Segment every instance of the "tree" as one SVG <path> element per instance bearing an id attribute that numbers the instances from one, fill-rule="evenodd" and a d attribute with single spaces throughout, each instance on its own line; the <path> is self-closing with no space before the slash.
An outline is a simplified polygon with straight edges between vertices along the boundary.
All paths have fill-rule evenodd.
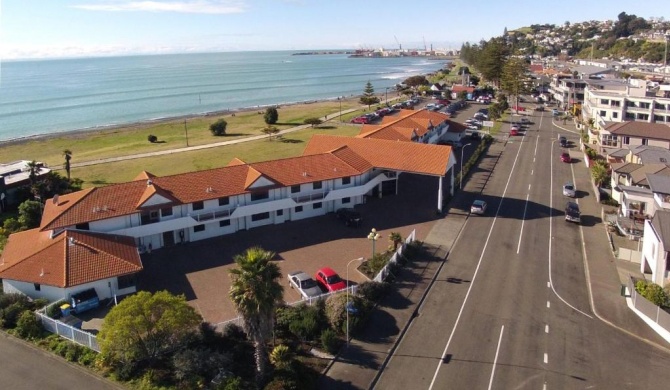
<path id="1" fill-rule="evenodd" d="M 602 183 L 606 181 L 609 175 L 606 163 L 601 160 L 597 160 L 591 168 L 591 174 L 594 181 L 599 188 L 602 184 Z"/>
<path id="2" fill-rule="evenodd" d="M 279 130 L 276 126 L 272 126 L 270 125 L 261 130 L 264 134 L 268 135 L 268 139 L 271 141 L 272 140 L 272 136 L 278 133 L 280 131 Z"/>
<path id="3" fill-rule="evenodd" d="M 312 117 L 308 118 L 307 117 L 304 121 L 304 124 L 309 124 L 313 128 L 318 125 L 322 124 L 322 120 L 318 118 Z"/>
<path id="4" fill-rule="evenodd" d="M 242 316 L 244 328 L 255 348 L 256 372 L 257 385 L 261 388 L 266 378 L 268 363 L 267 341 L 272 334 L 275 310 L 283 297 L 283 288 L 279 281 L 281 276 L 278 266 L 270 260 L 276 255 L 259 247 L 253 247 L 234 257 L 237 267 L 229 271 L 232 282 L 229 294 L 238 313 Z"/>
<path id="5" fill-rule="evenodd" d="M 390 248 L 394 251 L 396 251 L 398 247 L 402 242 L 403 239 L 400 233 L 396 232 L 391 232 L 389 235 Z"/>
<path id="6" fill-rule="evenodd" d="M 70 161 L 72 157 L 72 153 L 69 149 L 65 149 L 63 152 L 64 160 L 65 158 L 64 168 L 66 171 L 67 175 L 67 179 L 70 180 L 71 167 L 70 162 Z"/>
<path id="7" fill-rule="evenodd" d="M 29 162 L 28 161 L 27 165 L 29 169 L 29 173 L 30 185 L 34 185 L 36 181 L 37 175 L 41 170 L 41 165 L 39 164 L 34 160 L 33 160 Z"/>
<path id="8" fill-rule="evenodd" d="M 226 134 L 227 122 L 226 120 L 222 118 L 211 124 L 209 129 L 214 136 L 222 136 Z"/>
<path id="9" fill-rule="evenodd" d="M 202 321 L 202 317 L 188 304 L 183 296 L 175 296 L 166 291 L 161 291 L 154 294 L 145 291 L 141 291 L 124 299 L 116 306 L 112 308 L 102 325 L 98 338 L 103 356 L 116 364 L 129 365 L 133 366 L 140 362 L 145 362 L 150 365 L 162 358 L 182 345 L 197 328 Z"/>
<path id="10" fill-rule="evenodd" d="M 22 230 L 32 229 L 40 226 L 42 211 L 42 205 L 39 201 L 27 200 L 19 205 L 18 210 L 19 212 L 18 221 L 24 229 Z"/>
<path id="11" fill-rule="evenodd" d="M 504 65 L 500 84 L 500 88 L 508 92 L 510 97 L 515 97 L 518 99 L 519 95 L 530 93 L 530 80 L 528 76 L 528 65 L 523 59 L 517 58 L 510 58 Z M 515 105 L 519 105 L 517 101 Z"/>
<path id="12" fill-rule="evenodd" d="M 406 79 L 406 80 L 402 83 L 408 87 L 413 88 L 423 85 L 428 85 L 429 83 L 425 76 L 419 75 L 415 76 L 412 76 Z"/>
<path id="13" fill-rule="evenodd" d="M 375 96 L 374 95 L 374 89 L 371 83 L 368 80 L 365 87 L 364 92 L 359 101 L 361 104 L 365 104 L 368 105 L 368 110 L 372 104 L 375 104 L 380 102 L 379 98 Z"/>
<path id="14" fill-rule="evenodd" d="M 488 116 L 490 120 L 494 121 L 500 119 L 502 116 L 502 112 L 504 111 L 499 103 L 494 103 L 488 106 Z"/>
<path id="15" fill-rule="evenodd" d="M 278 120 L 278 111 L 276 107 L 268 107 L 264 115 L 264 120 L 266 124 L 271 125 L 276 124 Z"/>
<path id="16" fill-rule="evenodd" d="M 457 93 L 457 98 L 461 100 L 467 100 L 468 93 L 466 92 L 468 91 L 461 91 Z"/>
<path id="17" fill-rule="evenodd" d="M 158 140 L 157 136 L 151 134 L 147 136 L 147 140 L 151 143 L 156 143 Z"/>

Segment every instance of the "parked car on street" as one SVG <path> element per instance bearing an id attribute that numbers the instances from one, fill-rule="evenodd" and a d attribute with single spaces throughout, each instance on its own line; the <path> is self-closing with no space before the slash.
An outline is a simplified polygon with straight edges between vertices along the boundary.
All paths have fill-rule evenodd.
<path id="1" fill-rule="evenodd" d="M 360 124 L 367 124 L 370 122 L 368 118 L 364 116 L 359 116 L 361 117 L 356 117 L 351 120 L 351 123 Z"/>
<path id="2" fill-rule="evenodd" d="M 470 210 L 471 214 L 481 215 L 485 214 L 487 208 L 487 204 L 485 201 L 481 200 L 475 200 L 471 206 Z"/>
<path id="3" fill-rule="evenodd" d="M 565 221 L 580 223 L 581 221 L 581 216 L 579 207 L 577 203 L 575 202 L 569 201 L 566 203 L 565 212 Z"/>
<path id="4" fill-rule="evenodd" d="M 353 226 L 357 227 L 361 226 L 362 222 L 362 217 L 360 213 L 352 208 L 341 208 L 336 210 L 336 214 L 337 218 L 343 221 L 346 226 Z"/>
<path id="5" fill-rule="evenodd" d="M 560 158 L 562 162 L 567 163 L 571 163 L 572 160 L 569 153 L 564 151 L 563 153 L 562 151 Z"/>
<path id="6" fill-rule="evenodd" d="M 559 136 L 559 143 L 561 147 L 566 147 L 568 146 L 568 142 L 566 137 L 562 136 Z"/>
<path id="7" fill-rule="evenodd" d="M 306 273 L 302 271 L 296 271 L 288 274 L 288 278 L 290 283 L 291 288 L 295 288 L 305 299 L 310 298 L 316 297 L 322 294 L 322 290 L 314 279 Z"/>
<path id="8" fill-rule="evenodd" d="M 329 292 L 332 292 L 344 289 L 346 288 L 346 283 L 340 277 L 336 272 L 329 267 L 323 267 L 316 272 L 316 281 L 322 286 Z"/>
<path id="9" fill-rule="evenodd" d="M 574 198 L 576 194 L 576 190 L 574 184 L 571 182 L 566 182 L 563 186 L 562 191 L 563 195 L 569 197 Z"/>
<path id="10" fill-rule="evenodd" d="M 552 116 L 559 116 L 560 114 L 560 112 L 556 109 L 552 109 Z"/>
<path id="11" fill-rule="evenodd" d="M 512 136 L 518 136 L 519 134 L 519 129 L 514 127 L 513 126 L 510 130 L 509 135 Z"/>

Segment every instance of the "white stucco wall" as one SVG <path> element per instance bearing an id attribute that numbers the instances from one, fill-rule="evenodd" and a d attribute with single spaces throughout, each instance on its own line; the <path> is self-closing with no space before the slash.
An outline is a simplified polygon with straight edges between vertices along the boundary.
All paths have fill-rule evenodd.
<path id="1" fill-rule="evenodd" d="M 21 293 L 34 299 L 41 298 L 45 298 L 51 301 L 56 301 L 62 299 L 68 299 L 71 295 L 90 288 L 95 288 L 97 294 L 100 299 L 111 298 L 114 292 L 118 296 L 135 292 L 135 287 L 124 289 L 126 290 L 118 290 L 117 277 L 106 279 L 67 288 L 62 288 L 40 284 L 40 291 L 35 290 L 35 284 L 20 281 L 3 279 L 3 291 L 6 293 Z"/>
<path id="2" fill-rule="evenodd" d="M 645 262 L 647 263 L 652 273 L 652 279 L 651 281 L 662 286 L 664 285 L 665 263 L 664 255 L 665 250 L 650 221 L 646 219 L 645 223 L 642 253 L 641 272 L 645 273 Z"/>

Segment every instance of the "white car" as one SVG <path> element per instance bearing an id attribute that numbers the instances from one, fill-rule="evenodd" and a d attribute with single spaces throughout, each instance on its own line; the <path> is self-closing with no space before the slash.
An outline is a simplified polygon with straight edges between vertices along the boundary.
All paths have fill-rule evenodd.
<path id="1" fill-rule="evenodd" d="M 470 210 L 471 214 L 474 214 L 481 215 L 485 214 L 487 206 L 486 202 L 482 200 L 475 200 L 472 205 Z"/>
<path id="2" fill-rule="evenodd" d="M 568 182 L 563 185 L 563 187 L 562 192 L 564 196 L 574 198 L 576 194 L 576 189 L 573 183 L 572 182 Z"/>
<path id="3" fill-rule="evenodd" d="M 294 271 L 296 272 L 289 273 L 288 276 L 291 288 L 297 289 L 300 294 L 306 299 L 316 297 L 324 293 L 323 292 L 316 282 L 311 276 L 306 273 L 302 271 Z"/>

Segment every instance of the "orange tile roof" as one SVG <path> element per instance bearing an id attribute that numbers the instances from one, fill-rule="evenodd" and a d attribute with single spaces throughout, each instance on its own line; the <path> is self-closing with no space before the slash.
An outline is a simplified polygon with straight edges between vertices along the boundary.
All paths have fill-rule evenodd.
<path id="1" fill-rule="evenodd" d="M 247 164 L 242 160 L 238 158 L 234 158 L 226 165 L 228 166 L 245 165 Z"/>
<path id="2" fill-rule="evenodd" d="M 133 238 L 130 237 L 85 231 L 77 231 L 67 230 L 50 239 L 50 232 L 41 232 L 38 228 L 10 235 L 0 259 L 0 278 L 47 285 L 64 288 L 83 284 L 103 279 L 135 273 L 141 271 L 143 267 Z"/>
<path id="3" fill-rule="evenodd" d="M 360 138 L 373 138 L 391 140 L 411 141 L 413 136 L 422 136 L 428 132 L 432 127 L 437 126 L 443 122 L 447 122 L 449 127 L 448 132 L 462 132 L 466 130 L 465 126 L 452 122 L 446 114 L 423 109 L 418 111 L 408 110 L 403 110 L 397 115 L 386 116 L 380 125 L 364 125 L 357 137 Z"/>
<path id="4" fill-rule="evenodd" d="M 157 177 L 156 176 L 146 171 L 142 171 L 141 173 L 136 176 L 133 180 L 134 181 L 145 180 L 149 180 L 155 177 Z"/>
<path id="5" fill-rule="evenodd" d="M 313 135 L 303 153 L 309 155 L 322 153 L 345 147 L 368 162 L 373 166 L 379 168 L 440 176 L 444 176 L 447 170 L 455 161 L 452 155 L 452 149 L 448 146 L 425 144 L 411 142 L 393 141 L 371 138 L 355 138 L 339 136 L 319 135 Z"/>

